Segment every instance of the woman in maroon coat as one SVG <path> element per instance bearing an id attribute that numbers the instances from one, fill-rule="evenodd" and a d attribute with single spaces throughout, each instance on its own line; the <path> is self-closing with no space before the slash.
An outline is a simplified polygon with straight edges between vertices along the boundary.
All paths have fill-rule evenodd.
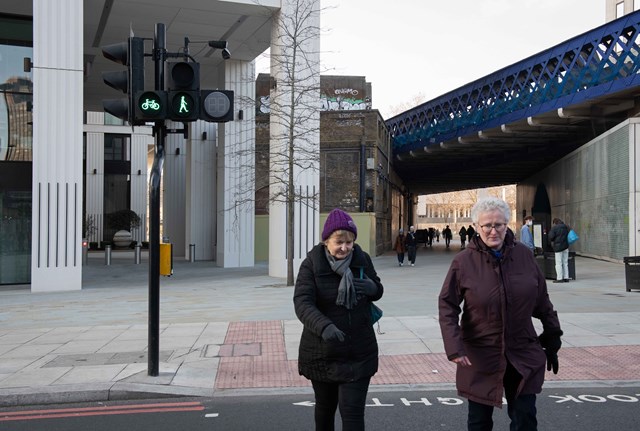
<path id="1" fill-rule="evenodd" d="M 470 214 L 478 232 L 466 248 L 455 257 L 444 282 L 439 298 L 439 319 L 447 358 L 457 364 L 456 382 L 458 393 L 469 400 L 468 430 L 491 430 L 493 426 L 492 415 L 494 407 L 501 407 L 503 395 L 506 399 L 512 430 L 537 430 L 535 401 L 542 388 L 546 361 L 547 369 L 557 373 L 561 331 L 557 314 L 548 296 L 545 279 L 530 251 L 522 244 L 515 241 L 513 232 L 507 228 L 511 211 L 506 202 L 496 198 L 487 198 L 476 203 Z M 531 317 L 541 319 L 543 332 L 538 338 Z"/>

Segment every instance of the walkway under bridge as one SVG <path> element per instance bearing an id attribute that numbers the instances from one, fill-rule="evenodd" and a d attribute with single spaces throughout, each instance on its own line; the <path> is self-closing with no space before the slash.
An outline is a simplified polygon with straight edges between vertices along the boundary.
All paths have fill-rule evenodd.
<path id="1" fill-rule="evenodd" d="M 424 194 L 517 183 L 554 162 L 627 118 L 635 116 L 640 112 L 640 10 L 601 26 L 484 77 L 387 120 L 393 139 L 394 167 L 412 194 Z"/>

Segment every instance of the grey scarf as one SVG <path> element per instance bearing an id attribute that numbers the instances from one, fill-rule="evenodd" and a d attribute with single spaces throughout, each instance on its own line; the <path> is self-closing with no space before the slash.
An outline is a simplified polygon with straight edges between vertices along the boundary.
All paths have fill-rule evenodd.
<path id="1" fill-rule="evenodd" d="M 336 300 L 336 305 L 340 305 L 345 307 L 348 309 L 352 309 L 357 303 L 355 288 L 353 282 L 353 274 L 350 268 L 353 252 L 348 255 L 345 259 L 337 260 L 329 253 L 327 248 L 325 246 L 325 254 L 333 271 L 342 277 L 338 289 L 338 294 Z"/>

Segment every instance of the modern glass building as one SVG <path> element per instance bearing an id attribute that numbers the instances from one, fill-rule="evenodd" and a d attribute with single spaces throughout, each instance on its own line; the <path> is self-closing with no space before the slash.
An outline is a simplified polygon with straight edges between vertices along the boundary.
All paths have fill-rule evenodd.
<path id="1" fill-rule="evenodd" d="M 28 17 L 8 15 L 0 15 L 0 284 L 22 284 L 31 282 L 32 174 L 33 140 L 32 128 L 33 122 L 33 91 L 32 74 L 23 58 L 32 58 L 32 45 L 33 21 Z"/>

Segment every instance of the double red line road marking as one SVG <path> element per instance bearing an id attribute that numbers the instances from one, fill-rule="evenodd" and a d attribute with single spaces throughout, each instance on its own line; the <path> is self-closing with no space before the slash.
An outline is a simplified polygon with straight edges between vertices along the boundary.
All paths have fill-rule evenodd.
<path id="1" fill-rule="evenodd" d="M 23 420 L 46 419 L 76 417 L 133 414 L 156 413 L 202 411 L 206 408 L 199 402 L 182 402 L 180 403 L 133 404 L 129 405 L 103 406 L 80 408 L 20 411 L 10 412 L 0 412 L 0 422 Z"/>

